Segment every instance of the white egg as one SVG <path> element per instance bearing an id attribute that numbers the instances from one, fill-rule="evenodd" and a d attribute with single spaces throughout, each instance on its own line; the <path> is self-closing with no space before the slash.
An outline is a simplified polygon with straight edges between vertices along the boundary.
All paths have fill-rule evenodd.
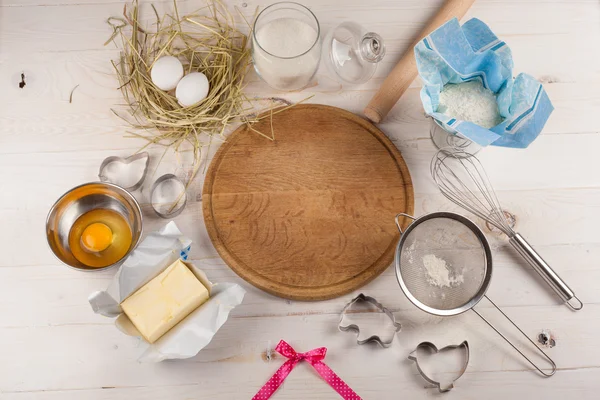
<path id="1" fill-rule="evenodd" d="M 203 100 L 208 95 L 209 89 L 209 82 L 207 78 L 203 73 L 197 72 L 189 73 L 181 79 L 177 85 L 175 94 L 179 104 L 185 107 L 191 106 Z"/>
<path id="2" fill-rule="evenodd" d="M 160 89 L 166 91 L 174 89 L 183 76 L 183 65 L 176 57 L 170 56 L 163 56 L 157 60 L 152 67 L 151 72 L 151 78 L 153 83 Z"/>

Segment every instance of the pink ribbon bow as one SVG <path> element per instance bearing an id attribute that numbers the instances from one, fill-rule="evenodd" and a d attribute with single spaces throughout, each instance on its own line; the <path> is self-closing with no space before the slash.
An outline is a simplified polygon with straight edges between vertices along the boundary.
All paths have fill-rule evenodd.
<path id="1" fill-rule="evenodd" d="M 310 363 L 313 367 L 334 390 L 341 395 L 344 400 L 362 400 L 348 385 L 325 364 L 322 361 L 326 354 L 327 349 L 325 347 L 317 348 L 305 353 L 298 353 L 286 342 L 281 339 L 275 350 L 288 359 L 259 391 L 251 400 L 265 400 L 270 398 L 283 382 L 299 361 L 305 360 Z"/>

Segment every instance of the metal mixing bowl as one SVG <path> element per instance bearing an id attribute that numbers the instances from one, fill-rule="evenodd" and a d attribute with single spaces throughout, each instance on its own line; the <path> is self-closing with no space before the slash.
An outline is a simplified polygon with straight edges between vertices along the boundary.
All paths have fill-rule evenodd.
<path id="1" fill-rule="evenodd" d="M 133 196 L 126 190 L 114 184 L 99 182 L 91 182 L 73 188 L 60 197 L 50 210 L 46 222 L 46 230 L 48 243 L 51 249 L 58 259 L 68 266 L 79 270 L 94 271 L 104 270 L 121 264 L 122 262 L 139 243 L 142 233 L 142 214 L 140 206 Z M 115 211 L 125 218 L 132 232 L 132 240 L 130 248 L 120 261 L 105 267 L 90 267 L 77 260 L 71 252 L 69 245 L 69 233 L 74 223 L 81 215 L 95 209 L 109 209 Z"/>

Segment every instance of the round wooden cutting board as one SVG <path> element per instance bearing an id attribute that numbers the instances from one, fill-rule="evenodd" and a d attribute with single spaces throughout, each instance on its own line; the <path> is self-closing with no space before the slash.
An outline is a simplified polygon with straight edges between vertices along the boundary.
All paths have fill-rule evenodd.
<path id="1" fill-rule="evenodd" d="M 408 169 L 398 150 L 380 130 L 365 120 L 345 110 L 323 105 L 299 105 L 273 115 L 274 142 L 269 140 L 243 126 L 232 133 L 216 154 L 208 170 L 203 190 L 203 213 L 208 233 L 219 254 L 232 269 L 246 281 L 274 295 L 295 300 L 323 300 L 349 293 L 375 278 L 391 264 L 399 235 L 394 220 L 396 214 L 402 212 L 413 214 L 414 200 L 413 189 Z M 266 118 L 252 126 L 261 132 L 270 133 L 270 118 Z"/>

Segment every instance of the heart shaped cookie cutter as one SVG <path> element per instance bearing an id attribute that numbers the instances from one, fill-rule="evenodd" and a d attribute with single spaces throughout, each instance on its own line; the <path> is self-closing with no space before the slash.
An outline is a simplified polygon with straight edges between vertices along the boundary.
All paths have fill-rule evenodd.
<path id="1" fill-rule="evenodd" d="M 99 177 L 100 181 L 116 184 L 129 191 L 133 191 L 139 189 L 142 185 L 147 175 L 149 163 L 149 154 L 146 152 L 141 152 L 128 157 L 111 156 L 106 158 L 100 165 L 98 177 Z M 138 179 L 134 181 L 134 183 L 129 185 L 125 185 L 107 176 L 107 171 L 110 165 L 116 164 L 120 164 L 126 167 L 136 161 L 141 159 L 145 159 L 144 167 Z"/>
<path id="2" fill-rule="evenodd" d="M 389 347 L 394 339 L 396 333 L 401 330 L 401 324 L 396 322 L 393 313 L 385 307 L 374 298 L 361 293 L 346 305 L 340 314 L 340 320 L 338 326 L 339 330 L 344 331 L 353 331 L 357 333 L 357 344 L 361 345 L 370 342 L 375 342 L 379 344 L 383 347 Z M 357 324 L 345 322 L 345 317 L 353 312 L 352 308 L 358 303 L 367 303 L 373 307 L 378 312 L 385 314 L 390 319 L 392 327 L 394 331 L 391 335 L 389 339 L 382 339 L 382 335 L 372 335 L 364 339 L 360 339 L 360 328 Z"/>
<path id="3" fill-rule="evenodd" d="M 422 342 L 409 354 L 408 359 L 414 361 L 421 376 L 430 383 L 436 386 L 441 393 L 446 392 L 454 388 L 454 383 L 463 375 L 467 368 L 469 360 L 469 352 L 470 352 L 468 343 L 465 339 L 460 345 L 450 345 L 438 350 L 438 349 L 432 342 Z M 458 376 L 449 383 L 445 385 L 440 382 L 433 379 L 423 370 L 419 364 L 417 354 L 420 349 L 425 349 L 433 351 L 434 353 L 438 353 L 449 350 L 456 349 L 460 349 L 462 348 L 466 351 L 466 357 L 463 368 L 458 372 Z"/>

